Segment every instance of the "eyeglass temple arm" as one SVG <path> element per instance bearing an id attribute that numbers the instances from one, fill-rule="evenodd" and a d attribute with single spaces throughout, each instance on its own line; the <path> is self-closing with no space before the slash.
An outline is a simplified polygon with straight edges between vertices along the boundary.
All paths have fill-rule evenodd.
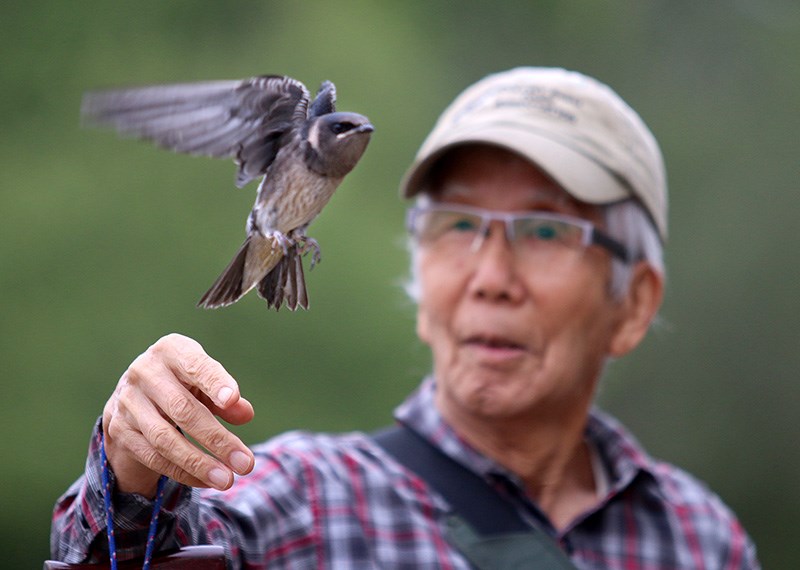
<path id="1" fill-rule="evenodd" d="M 627 264 L 632 262 L 630 253 L 624 245 L 598 229 L 593 228 L 591 242 L 605 248 L 621 261 Z"/>

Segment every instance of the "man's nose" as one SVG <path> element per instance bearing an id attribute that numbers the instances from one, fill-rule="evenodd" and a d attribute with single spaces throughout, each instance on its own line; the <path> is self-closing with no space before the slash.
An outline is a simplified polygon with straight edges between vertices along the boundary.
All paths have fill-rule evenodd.
<path id="1" fill-rule="evenodd" d="M 479 245 L 474 253 L 474 270 L 470 283 L 470 289 L 471 293 L 481 298 L 495 300 L 513 300 L 518 299 L 522 291 L 522 285 L 520 281 L 512 243 L 508 240 L 503 222 L 493 220 L 480 239 Z"/>

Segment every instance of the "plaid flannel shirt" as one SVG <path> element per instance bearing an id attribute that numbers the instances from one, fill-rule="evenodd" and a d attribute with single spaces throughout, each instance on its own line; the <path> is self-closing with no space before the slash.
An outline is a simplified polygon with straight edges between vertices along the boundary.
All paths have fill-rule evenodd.
<path id="1" fill-rule="evenodd" d="M 334 435 L 290 432 L 253 448 L 257 463 L 252 474 L 239 478 L 228 492 L 194 489 L 169 481 L 157 539 L 161 550 L 192 544 L 215 543 L 225 547 L 231 568 L 420 569 L 424 568 L 465 569 L 470 565 L 447 540 L 445 522 L 449 507 L 439 495 L 393 459 L 363 433 Z M 432 441 L 443 451 L 491 481 L 524 515 L 557 541 L 578 568 L 611 570 L 708 569 L 759 569 L 752 542 L 730 510 L 701 483 L 678 468 L 651 459 L 617 421 L 598 410 L 593 410 L 586 429 L 586 439 L 597 450 L 609 477 L 608 492 L 564 529 L 556 530 L 525 491 L 518 478 L 462 441 L 438 414 L 433 402 L 435 385 L 429 378 L 396 412 L 396 418 Z M 58 501 L 54 513 L 51 537 L 52 557 L 65 561 L 100 560 L 107 556 L 98 442 L 99 420 L 89 451 L 85 472 Z M 152 503 L 139 496 L 115 493 L 115 531 L 119 559 L 142 556 Z"/>

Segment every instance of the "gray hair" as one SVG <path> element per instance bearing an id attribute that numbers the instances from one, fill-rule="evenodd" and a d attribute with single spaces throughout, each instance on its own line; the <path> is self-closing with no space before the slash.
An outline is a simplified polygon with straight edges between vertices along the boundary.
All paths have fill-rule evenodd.
<path id="1" fill-rule="evenodd" d="M 665 266 L 663 256 L 663 246 L 658 233 L 652 221 L 639 202 L 634 199 L 630 199 L 603 207 L 606 225 L 605 232 L 626 246 L 632 261 L 646 261 L 660 276 L 665 277 Z M 630 283 L 632 264 L 623 262 L 614 258 L 612 262 L 612 273 L 610 288 L 613 298 L 620 299 L 627 293 Z"/>
<path id="2" fill-rule="evenodd" d="M 664 278 L 665 268 L 663 257 L 663 246 L 653 223 L 639 202 L 633 199 L 602 206 L 606 224 L 605 232 L 626 246 L 633 261 L 645 261 Z M 612 272 L 609 288 L 613 299 L 619 300 L 627 293 L 632 273 L 632 266 L 614 258 L 612 262 Z M 419 302 L 421 290 L 418 274 L 418 265 L 419 253 L 417 245 L 413 239 L 409 237 L 406 241 L 410 256 L 410 274 L 404 285 L 407 295 L 415 302 Z M 418 196 L 418 204 L 429 203 L 430 198 L 425 192 Z"/>

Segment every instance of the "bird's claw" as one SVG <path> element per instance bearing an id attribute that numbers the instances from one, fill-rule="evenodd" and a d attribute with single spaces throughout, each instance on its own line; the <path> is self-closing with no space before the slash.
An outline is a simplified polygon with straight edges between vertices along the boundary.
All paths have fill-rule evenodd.
<path id="1" fill-rule="evenodd" d="M 294 234 L 289 235 L 276 231 L 263 234 L 268 238 L 274 240 L 282 249 L 284 255 L 288 255 L 291 248 L 298 247 L 299 254 L 303 256 L 313 250 L 310 267 L 312 269 L 317 264 L 321 262 L 321 249 L 318 242 L 313 238 L 307 236 Z"/>
<path id="2" fill-rule="evenodd" d="M 287 235 L 281 232 L 276 231 L 264 234 L 264 237 L 274 240 L 281 248 L 285 257 L 288 254 L 291 247 L 295 246 L 296 242 L 291 238 Z"/>
<path id="3" fill-rule="evenodd" d="M 314 239 L 307 236 L 302 236 L 299 240 L 302 244 L 300 251 L 301 255 L 306 255 L 311 250 L 313 250 L 313 254 L 311 260 L 310 269 L 313 269 L 315 265 L 321 262 L 321 249 L 318 242 Z"/>

